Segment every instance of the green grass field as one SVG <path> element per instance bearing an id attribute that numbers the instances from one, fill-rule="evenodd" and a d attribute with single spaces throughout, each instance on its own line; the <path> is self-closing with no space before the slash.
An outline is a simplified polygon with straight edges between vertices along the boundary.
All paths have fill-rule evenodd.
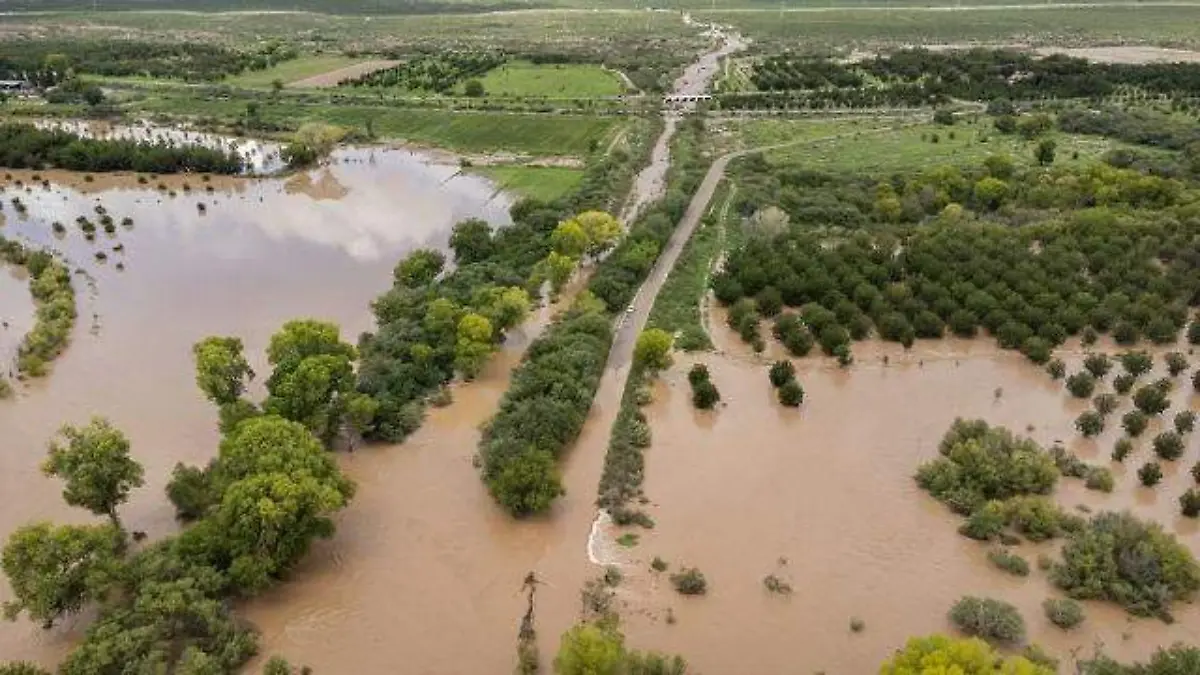
<path id="1" fill-rule="evenodd" d="M 514 61 L 492 70 L 481 80 L 487 95 L 504 96 L 576 98 L 619 95 L 623 90 L 622 83 L 617 75 L 596 65 L 582 64 L 535 64 L 524 61 Z"/>
<path id="2" fill-rule="evenodd" d="M 360 105 L 308 104 L 293 102 L 285 98 L 275 102 L 264 100 L 259 108 L 259 117 L 268 122 L 298 126 L 306 122 L 325 122 L 364 132 L 370 124 L 378 137 L 466 152 L 494 152 L 505 151 L 543 156 L 586 156 L 595 144 L 603 143 L 619 120 L 612 117 L 577 115 L 553 115 L 459 112 L 430 109 L 403 109 L 385 105 Z M 244 116 L 245 102 L 193 97 L 184 92 L 161 92 L 136 104 L 138 113 L 161 113 L 173 116 L 231 121 Z"/>
<path id="3" fill-rule="evenodd" d="M 1027 141 L 1015 135 L 1003 135 L 995 132 L 986 117 L 976 123 L 962 122 L 953 126 L 944 126 L 927 123 L 871 130 L 851 131 L 849 136 L 829 141 L 815 140 L 809 143 L 767 152 L 768 161 L 779 164 L 793 164 L 812 168 L 832 170 L 850 170 L 867 173 L 881 174 L 908 169 L 914 166 L 961 165 L 978 163 L 991 154 L 1008 153 L 1019 164 L 1033 164 L 1037 141 Z M 1057 141 L 1057 161 L 1065 163 L 1093 161 L 1114 147 L 1130 147 L 1120 142 L 1093 136 L 1083 136 L 1055 133 L 1050 136 Z M 821 122 L 794 121 L 798 137 L 808 135 L 816 138 L 824 134 L 813 134 L 807 127 Z M 785 133 L 778 127 L 772 130 L 773 137 L 783 137 Z"/>
<path id="4" fill-rule="evenodd" d="M 583 175 L 583 169 L 561 167 L 496 166 L 479 168 L 473 171 L 479 174 L 488 177 L 502 189 L 524 197 L 529 197 L 545 201 L 552 201 L 572 191 L 579 183 Z"/>
<path id="5" fill-rule="evenodd" d="M 251 71 L 226 79 L 227 84 L 242 87 L 270 87 L 276 79 L 285 84 L 353 65 L 364 60 L 338 55 L 306 55 L 292 60 L 284 62 L 262 71 Z"/>

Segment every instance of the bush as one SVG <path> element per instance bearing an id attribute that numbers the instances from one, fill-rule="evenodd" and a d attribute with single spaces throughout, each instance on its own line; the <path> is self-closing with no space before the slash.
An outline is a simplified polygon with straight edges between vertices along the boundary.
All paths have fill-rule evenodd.
<path id="1" fill-rule="evenodd" d="M 1134 394 L 1133 399 L 1134 405 L 1141 411 L 1151 416 L 1160 414 L 1170 407 L 1170 401 L 1168 395 L 1168 389 L 1156 382 L 1139 388 Z"/>
<path id="2" fill-rule="evenodd" d="M 1186 357 L 1182 354 L 1178 352 L 1170 352 L 1165 355 L 1164 359 L 1170 376 L 1174 377 L 1185 371 L 1189 367 L 1189 363 Z"/>
<path id="3" fill-rule="evenodd" d="M 1066 379 L 1066 388 L 1071 395 L 1077 398 L 1088 398 L 1093 394 L 1095 387 L 1095 378 L 1090 372 L 1080 372 L 1072 375 Z"/>
<path id="4" fill-rule="evenodd" d="M 1189 488 L 1180 498 L 1181 512 L 1185 517 L 1194 518 L 1200 516 L 1200 491 L 1195 488 Z"/>
<path id="5" fill-rule="evenodd" d="M 1151 461 L 1146 463 L 1138 470 L 1137 474 L 1142 485 L 1146 487 L 1152 487 L 1161 481 L 1162 477 L 1162 472 L 1161 467 L 1157 462 Z"/>
<path id="6" fill-rule="evenodd" d="M 1158 434 L 1153 440 L 1152 446 L 1156 455 L 1161 459 L 1169 461 L 1176 460 L 1183 455 L 1184 445 L 1181 437 L 1176 431 L 1168 431 Z"/>
<path id="7" fill-rule="evenodd" d="M 1075 599 L 1104 599 L 1120 604 L 1133 614 L 1170 619 L 1170 605 L 1176 601 L 1188 601 L 1200 586 L 1200 569 L 1190 551 L 1157 524 L 1144 522 L 1127 513 L 1102 513 L 1093 517 L 1083 529 L 1072 534 L 1061 551 L 1062 562 L 1056 564 L 1051 573 L 1052 581 Z"/>
<path id="8" fill-rule="evenodd" d="M 794 379 L 795 375 L 795 367 L 790 361 L 782 360 L 774 363 L 771 367 L 769 373 L 769 378 L 772 385 L 777 388 Z"/>
<path id="9" fill-rule="evenodd" d="M 1092 410 L 1087 410 L 1080 414 L 1075 422 L 1075 427 L 1084 437 L 1089 438 L 1100 434 L 1104 428 L 1104 418 L 1099 412 Z"/>
<path id="10" fill-rule="evenodd" d="M 778 388 L 778 398 L 781 404 L 788 407 L 796 407 L 800 406 L 804 398 L 804 391 L 802 387 L 796 380 L 792 379 Z"/>
<path id="11" fill-rule="evenodd" d="M 1024 621 L 1016 607 L 1008 603 L 994 599 L 966 596 L 959 600 L 949 612 L 949 617 L 958 629 L 969 636 L 982 638 L 986 640 L 1004 643 L 1018 643 L 1023 640 L 1025 632 Z"/>
<path id="12" fill-rule="evenodd" d="M 1142 351 L 1126 351 L 1119 355 L 1118 358 L 1124 370 L 1135 378 L 1150 371 L 1153 365 L 1153 360 L 1149 353 Z"/>
<path id="13" fill-rule="evenodd" d="M 1096 410 L 1102 417 L 1106 417 L 1113 412 L 1119 407 L 1119 399 L 1116 395 L 1109 393 L 1104 393 L 1096 396 L 1093 400 L 1093 404 Z"/>
<path id="14" fill-rule="evenodd" d="M 1147 415 L 1140 410 L 1131 410 L 1122 416 L 1122 426 L 1128 435 L 1135 438 L 1141 435 L 1147 427 L 1149 419 Z"/>
<path id="15" fill-rule="evenodd" d="M 1124 437 L 1116 441 L 1111 457 L 1113 461 L 1119 462 L 1123 462 L 1125 459 L 1132 451 L 1133 447 L 1131 439 Z"/>
<path id="16" fill-rule="evenodd" d="M 1046 368 L 1047 373 L 1055 380 L 1061 379 L 1065 376 L 1066 370 L 1066 365 L 1060 358 L 1053 358 L 1047 363 Z"/>
<path id="17" fill-rule="evenodd" d="M 716 386 L 710 381 L 706 380 L 692 386 L 692 399 L 694 407 L 705 410 L 712 409 L 720 400 L 720 395 Z"/>
<path id="18" fill-rule="evenodd" d="M 689 568 L 685 567 L 675 574 L 670 575 L 669 579 L 676 591 L 681 594 L 686 595 L 702 595 L 706 593 L 707 589 L 707 583 L 703 574 L 696 568 Z"/>
<path id="19" fill-rule="evenodd" d="M 1085 479 L 1085 485 L 1087 489 L 1110 493 L 1114 487 L 1114 480 L 1111 471 L 1103 467 L 1089 467 Z"/>
<path id="20" fill-rule="evenodd" d="M 1085 369 L 1097 379 L 1103 379 L 1112 367 L 1112 362 L 1108 355 L 1103 353 L 1090 353 L 1084 360 L 1083 365 Z"/>
<path id="21" fill-rule="evenodd" d="M 989 552 L 987 556 L 989 561 L 996 567 L 1016 576 L 1028 576 L 1030 569 L 1028 562 L 1021 556 L 1004 549 L 996 549 Z"/>
<path id="22" fill-rule="evenodd" d="M 1052 459 L 1032 440 L 1015 437 L 1003 427 L 990 427 L 983 420 L 967 421 L 960 419 L 954 422 L 939 444 L 940 457 L 919 467 L 916 476 L 917 484 L 957 513 L 970 514 L 991 500 L 1004 500 L 1020 495 L 1049 494 L 1057 480 L 1058 472 Z"/>
<path id="23" fill-rule="evenodd" d="M 1200 368 L 1193 375 L 1192 380 L 1193 388 L 1195 392 L 1200 392 Z"/>
<path id="24" fill-rule="evenodd" d="M 1173 425 L 1177 433 L 1184 434 L 1192 432 L 1195 428 L 1196 416 L 1196 412 L 1190 411 L 1182 411 L 1176 414 L 1173 421 Z"/>
<path id="25" fill-rule="evenodd" d="M 769 592 L 777 594 L 791 594 L 793 590 L 792 586 L 785 580 L 773 574 L 768 574 L 763 580 L 764 588 Z"/>
<path id="26" fill-rule="evenodd" d="M 1045 615 L 1053 624 L 1065 630 L 1069 630 L 1079 625 L 1085 618 L 1082 606 L 1076 601 L 1069 599 L 1047 598 L 1042 605 Z"/>
<path id="27" fill-rule="evenodd" d="M 1114 390 L 1117 394 L 1124 395 L 1129 393 L 1136 382 L 1136 376 L 1126 373 L 1117 376 L 1114 378 L 1113 383 Z"/>
<path id="28" fill-rule="evenodd" d="M 698 363 L 692 366 L 688 373 L 688 381 L 693 387 L 702 382 L 706 382 L 710 380 L 710 374 L 706 365 Z"/>
<path id="29" fill-rule="evenodd" d="M 665 571 L 668 567 L 668 563 L 659 556 L 655 556 L 651 563 L 651 567 L 654 571 L 659 572 Z"/>

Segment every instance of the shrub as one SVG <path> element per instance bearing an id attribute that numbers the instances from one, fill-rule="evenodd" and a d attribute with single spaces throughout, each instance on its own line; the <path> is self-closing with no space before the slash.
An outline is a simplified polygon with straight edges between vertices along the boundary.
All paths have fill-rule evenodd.
<path id="1" fill-rule="evenodd" d="M 1047 363 L 1046 368 L 1047 373 L 1055 380 L 1061 379 L 1065 376 L 1066 370 L 1066 365 L 1060 358 L 1053 358 Z"/>
<path id="2" fill-rule="evenodd" d="M 1164 358 L 1170 376 L 1175 377 L 1187 369 L 1189 365 L 1187 358 L 1182 354 L 1178 352 L 1170 352 L 1165 355 Z"/>
<path id="3" fill-rule="evenodd" d="M 881 675 L 923 675 L 935 673 L 962 675 L 1054 675 L 1056 668 L 1033 664 L 1027 657 L 1003 655 L 978 638 L 957 639 L 942 635 L 932 635 L 927 637 L 915 637 L 910 639 L 902 650 L 898 651 L 889 658 L 877 672 Z"/>
<path id="4" fill-rule="evenodd" d="M 1075 599 L 1104 599 L 1120 604 L 1133 614 L 1148 616 L 1152 615 L 1169 620 L 1170 605 L 1176 601 L 1187 601 L 1200 587 L 1200 569 L 1190 551 L 1157 524 L 1144 522 L 1127 513 L 1102 513 L 1093 517 L 1083 529 L 1072 534 L 1061 551 L 1062 562 L 1056 564 L 1051 573 L 1052 581 Z"/>
<path id="5" fill-rule="evenodd" d="M 1112 367 L 1112 362 L 1108 355 L 1103 353 L 1090 353 L 1084 360 L 1083 365 L 1085 369 L 1097 379 L 1103 379 Z"/>
<path id="6" fill-rule="evenodd" d="M 1200 368 L 1193 375 L 1192 380 L 1193 388 L 1195 392 L 1200 392 Z"/>
<path id="7" fill-rule="evenodd" d="M 1122 416 L 1122 426 L 1128 435 L 1135 438 L 1141 435 L 1145 430 L 1148 424 L 1148 418 L 1146 414 L 1140 410 L 1131 410 Z"/>
<path id="8" fill-rule="evenodd" d="M 1177 433 L 1184 434 L 1192 432 L 1195 428 L 1196 416 L 1196 412 L 1190 411 L 1182 411 L 1176 414 L 1173 421 L 1173 425 Z"/>
<path id="9" fill-rule="evenodd" d="M 969 636 L 982 638 L 986 640 L 1004 643 L 1018 643 L 1023 640 L 1025 632 L 1024 621 L 1016 607 L 1008 603 L 994 599 L 966 596 L 959 600 L 949 612 L 949 617 L 958 629 Z"/>
<path id="10" fill-rule="evenodd" d="M 720 400 L 719 389 L 710 381 L 706 380 L 692 386 L 692 400 L 695 408 L 705 410 L 712 409 Z"/>
<path id="11" fill-rule="evenodd" d="M 706 382 L 710 380 L 710 374 L 706 365 L 698 363 L 692 366 L 688 373 L 688 381 L 693 387 L 702 382 Z"/>
<path id="12" fill-rule="evenodd" d="M 1153 360 L 1149 353 L 1142 351 L 1126 351 L 1119 355 L 1118 358 L 1124 370 L 1135 378 L 1150 371 L 1153 365 Z"/>
<path id="13" fill-rule="evenodd" d="M 772 385 L 777 388 L 782 386 L 795 378 L 795 367 L 790 361 L 782 360 L 774 363 L 771 367 L 769 373 L 769 378 Z"/>
<path id="14" fill-rule="evenodd" d="M 1065 384 L 1068 391 L 1071 395 L 1077 398 L 1088 398 L 1093 394 L 1095 387 L 1095 378 L 1090 372 L 1079 372 L 1068 377 Z"/>
<path id="15" fill-rule="evenodd" d="M 940 457 L 919 467 L 916 476 L 917 484 L 958 513 L 969 514 L 991 500 L 1003 500 L 1019 495 L 1048 494 L 1056 482 L 1058 473 L 1052 459 L 1032 440 L 1015 437 L 1003 427 L 990 427 L 983 420 L 967 421 L 959 419 L 954 422 L 939 444 Z"/>
<path id="16" fill-rule="evenodd" d="M 1180 498 L 1181 511 L 1184 516 L 1191 518 L 1195 518 L 1200 516 L 1200 491 L 1195 488 L 1189 488 Z"/>
<path id="17" fill-rule="evenodd" d="M 1161 467 L 1157 462 L 1151 461 L 1144 464 L 1137 472 L 1139 479 L 1143 486 L 1148 487 L 1152 487 L 1161 481 L 1162 477 L 1162 472 Z"/>
<path id="18" fill-rule="evenodd" d="M 989 561 L 996 567 L 1016 576 L 1028 576 L 1030 569 L 1028 562 L 1021 556 L 1004 549 L 996 549 L 989 552 L 987 556 Z"/>
<path id="19" fill-rule="evenodd" d="M 801 385 L 793 378 L 778 388 L 778 397 L 781 404 L 788 407 L 799 407 L 803 401 L 804 395 L 804 391 Z"/>
<path id="20" fill-rule="evenodd" d="M 1085 437 L 1093 437 L 1100 434 L 1104 428 L 1104 418 L 1099 412 L 1092 410 L 1087 410 L 1080 414 L 1075 422 L 1075 428 Z"/>
<path id="21" fill-rule="evenodd" d="M 1167 395 L 1169 391 L 1156 382 L 1139 388 L 1134 394 L 1133 399 L 1134 405 L 1141 411 L 1149 415 L 1157 415 L 1170 408 L 1170 401 Z"/>
<path id="22" fill-rule="evenodd" d="M 677 592 L 684 595 L 702 595 L 706 593 L 707 589 L 707 583 L 703 574 L 696 568 L 690 568 L 684 567 L 677 573 L 673 574 L 668 578 Z"/>
<path id="23" fill-rule="evenodd" d="M 1096 396 L 1093 400 L 1093 404 L 1096 410 L 1101 416 L 1106 417 L 1113 412 L 1119 407 L 1119 400 L 1117 396 L 1111 393 L 1104 393 Z"/>
<path id="24" fill-rule="evenodd" d="M 785 580 L 772 573 L 763 578 L 763 584 L 767 591 L 777 594 L 790 594 L 793 590 L 791 585 Z"/>
<path id="25" fill-rule="evenodd" d="M 1126 373 L 1117 376 L 1114 378 L 1113 383 L 1114 390 L 1117 394 L 1124 395 L 1129 393 L 1136 381 L 1136 376 Z"/>
<path id="26" fill-rule="evenodd" d="M 852 617 L 850 621 L 849 626 L 850 630 L 854 633 L 861 633 L 865 628 L 865 622 L 860 618 L 856 617 Z"/>
<path id="27" fill-rule="evenodd" d="M 1181 437 L 1176 431 L 1168 431 L 1159 434 L 1153 439 L 1152 446 L 1155 453 L 1160 459 L 1171 461 L 1176 460 L 1183 455 L 1184 445 Z"/>
<path id="28" fill-rule="evenodd" d="M 1118 462 L 1123 462 L 1133 449 L 1132 441 L 1127 436 L 1116 440 L 1112 454 L 1112 460 Z"/>
<path id="29" fill-rule="evenodd" d="M 654 571 L 659 572 L 665 571 L 668 567 L 668 563 L 659 556 L 655 556 L 651 563 L 651 567 Z"/>
<path id="30" fill-rule="evenodd" d="M 1071 599 L 1047 598 L 1042 605 L 1045 615 L 1053 624 L 1065 630 L 1069 630 L 1079 625 L 1085 618 L 1082 606 L 1077 602 Z"/>
<path id="31" fill-rule="evenodd" d="M 1114 489 L 1114 480 L 1111 471 L 1103 467 L 1089 467 L 1088 471 L 1085 478 L 1085 486 L 1088 489 L 1109 493 Z"/>
<path id="32" fill-rule="evenodd" d="M 1089 468 L 1088 464 L 1084 462 L 1075 455 L 1069 452 L 1063 447 L 1059 445 L 1055 445 L 1050 449 L 1049 454 L 1053 460 L 1058 471 L 1065 476 L 1075 478 L 1084 478 Z"/>

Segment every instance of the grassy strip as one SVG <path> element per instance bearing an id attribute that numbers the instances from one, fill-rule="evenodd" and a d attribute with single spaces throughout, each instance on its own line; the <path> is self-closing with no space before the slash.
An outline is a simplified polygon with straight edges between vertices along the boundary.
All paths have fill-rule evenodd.
<path id="1" fill-rule="evenodd" d="M 348 67 L 364 61 L 365 59 L 353 58 L 337 54 L 302 56 L 293 60 L 284 61 L 266 69 L 257 71 L 249 71 L 223 80 L 229 85 L 242 87 L 270 87 L 277 80 L 285 84 Z"/>
<path id="2" fill-rule="evenodd" d="M 675 347 L 687 351 L 710 350 L 713 345 L 702 325 L 699 303 L 705 291 L 710 267 L 721 246 L 719 218 L 727 215 L 727 206 L 731 195 L 726 183 L 719 190 L 706 216 L 685 247 L 657 297 L 649 317 L 647 327 L 665 330 L 676 335 Z"/>
<path id="3" fill-rule="evenodd" d="M 582 169 L 560 167 L 507 166 L 480 167 L 476 172 L 491 179 L 502 189 L 524 197 L 528 197 L 548 202 L 553 201 L 570 193 L 578 186 L 584 175 Z"/>
<path id="4" fill-rule="evenodd" d="M 594 64 L 536 64 L 525 61 L 513 61 L 488 72 L 480 81 L 489 96 L 527 96 L 576 97 L 613 96 L 622 94 L 622 84 L 617 75 Z"/>
<path id="5" fill-rule="evenodd" d="M 17 364 L 19 376 L 41 377 L 47 374 L 47 364 L 63 352 L 68 345 L 77 314 L 74 290 L 70 282 L 70 272 L 67 266 L 44 251 L 30 251 L 16 241 L 0 237 L 0 261 L 13 265 L 24 266 L 30 275 L 30 291 L 36 304 L 35 325 L 23 339 L 18 349 Z"/>

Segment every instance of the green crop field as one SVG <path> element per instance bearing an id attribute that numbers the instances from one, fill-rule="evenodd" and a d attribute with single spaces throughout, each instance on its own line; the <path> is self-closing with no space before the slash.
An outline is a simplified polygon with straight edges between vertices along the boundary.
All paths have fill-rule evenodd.
<path id="1" fill-rule="evenodd" d="M 225 80 L 229 84 L 242 87 L 268 87 L 277 80 L 285 84 L 353 65 L 364 60 L 338 55 L 328 54 L 326 55 L 307 55 L 280 63 L 268 69 L 259 71 L 249 71 Z"/>
<path id="2" fill-rule="evenodd" d="M 1138 5 L 1126 4 L 1113 6 L 1061 7 L 1031 6 L 1018 9 L 1010 8 L 969 7 L 961 9 L 874 8 L 783 11 L 697 11 L 692 14 L 697 20 L 732 25 L 757 40 L 810 49 L 846 48 L 865 45 L 1023 41 L 1038 44 L 1070 45 L 1106 42 L 1187 46 L 1200 44 L 1200 5 Z"/>
<path id="3" fill-rule="evenodd" d="M 577 186 L 583 175 L 583 169 L 560 167 L 501 166 L 478 168 L 476 172 L 487 177 L 497 184 L 499 188 L 516 194 L 522 197 L 529 197 L 545 201 L 551 201 L 565 195 Z"/>
<path id="4" fill-rule="evenodd" d="M 568 98 L 618 95 L 624 90 L 617 75 L 598 66 L 586 64 L 535 64 L 525 61 L 514 61 L 489 71 L 481 81 L 487 94 L 499 96 L 534 96 Z"/>

